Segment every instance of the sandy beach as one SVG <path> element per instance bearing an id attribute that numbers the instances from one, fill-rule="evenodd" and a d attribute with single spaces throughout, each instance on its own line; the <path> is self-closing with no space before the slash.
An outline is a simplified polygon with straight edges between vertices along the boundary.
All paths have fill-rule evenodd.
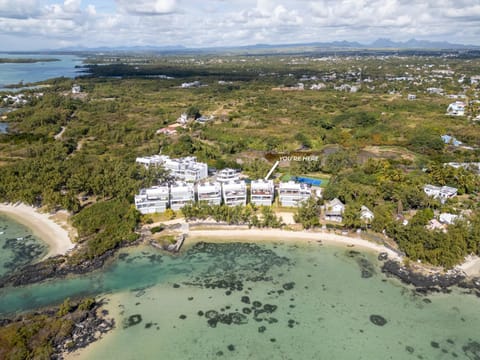
<path id="1" fill-rule="evenodd" d="M 395 252 L 381 245 L 356 237 L 352 237 L 326 232 L 290 231 L 274 229 L 249 229 L 245 230 L 229 229 L 221 230 L 190 230 L 188 234 L 187 242 L 202 239 L 208 240 L 221 239 L 237 239 L 257 241 L 265 240 L 268 241 L 276 240 L 285 241 L 296 241 L 300 240 L 315 241 L 320 241 L 325 244 L 340 245 L 350 247 L 356 247 L 377 252 L 386 252 L 390 259 L 401 260 L 402 258 Z"/>
<path id="2" fill-rule="evenodd" d="M 34 234 L 49 246 L 49 250 L 45 258 L 66 253 L 66 252 L 74 247 L 74 245 L 70 237 L 71 231 L 68 230 L 72 228 L 65 221 L 60 221 L 60 217 L 57 217 L 58 224 L 53 218 L 54 216 L 45 213 L 41 213 L 33 207 L 22 204 L 18 204 L 14 205 L 10 204 L 0 204 L 0 213 L 5 215 L 29 228 Z"/>

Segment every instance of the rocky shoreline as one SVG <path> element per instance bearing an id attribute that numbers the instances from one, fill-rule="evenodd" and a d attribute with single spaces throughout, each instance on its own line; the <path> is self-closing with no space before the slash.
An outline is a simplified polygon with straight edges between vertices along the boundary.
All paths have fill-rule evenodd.
<path id="1" fill-rule="evenodd" d="M 24 328 L 35 328 L 40 326 L 43 328 L 42 332 L 49 335 L 43 335 L 43 340 L 48 346 L 49 358 L 53 360 L 63 360 L 66 353 L 70 353 L 86 347 L 99 339 L 105 334 L 115 328 L 115 320 L 106 318 L 108 311 L 99 309 L 105 304 L 103 300 L 97 301 L 90 299 L 85 299 L 70 304 L 66 312 L 63 306 L 45 309 L 30 313 L 20 315 L 13 318 L 0 319 L 0 331 L 7 331 L 11 328 L 16 335 L 22 333 Z M 35 335 L 21 339 L 30 346 L 36 343 Z M 58 322 L 64 324 L 58 329 Z M 3 350 L 8 352 L 15 349 Z M 46 318 L 51 320 L 46 323 Z"/>
<path id="2" fill-rule="evenodd" d="M 117 249 L 109 250 L 97 258 L 86 260 L 80 263 L 70 263 L 67 256 L 59 255 L 38 263 L 27 265 L 21 268 L 13 273 L 7 274 L 0 279 L 0 288 L 11 286 L 21 286 L 35 283 L 54 278 L 64 277 L 68 275 L 74 275 L 85 274 L 103 267 L 107 260 L 111 258 L 116 253 Z"/>
<path id="3" fill-rule="evenodd" d="M 383 258 L 381 253 L 378 258 L 384 262 L 380 270 L 389 277 L 395 277 L 405 284 L 414 286 L 417 294 L 425 295 L 431 293 L 437 292 L 448 293 L 452 290 L 449 289 L 454 286 L 467 290 L 466 293 L 473 294 L 480 298 L 480 278 L 468 278 L 466 275 L 459 271 L 453 271 L 442 274 L 437 273 L 431 274 L 425 274 L 409 267 L 403 265 L 396 261 Z"/>

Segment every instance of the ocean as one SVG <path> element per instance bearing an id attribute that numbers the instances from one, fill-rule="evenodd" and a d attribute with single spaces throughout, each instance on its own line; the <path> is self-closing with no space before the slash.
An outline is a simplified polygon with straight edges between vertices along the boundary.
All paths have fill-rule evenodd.
<path id="1" fill-rule="evenodd" d="M 59 59 L 60 61 L 29 63 L 0 63 L 0 91 L 12 91 L 12 89 L 4 88 L 4 86 L 14 84 L 25 83 L 23 84 L 38 82 L 49 79 L 59 77 L 64 77 L 73 78 L 79 75 L 79 69 L 74 66 L 82 64 L 83 59 L 74 55 L 56 55 L 34 54 L 18 54 L 0 53 L 0 58 L 32 58 L 39 59 L 52 58 Z"/>
<path id="2" fill-rule="evenodd" d="M 273 240 L 259 243 L 232 241 L 208 243 L 187 244 L 180 255 L 168 255 L 147 246 L 121 251 L 117 259 L 104 269 L 85 276 L 53 280 L 40 284 L 0 290 L 0 313 L 5 314 L 61 303 L 65 297 L 93 295 L 106 301 L 105 307 L 116 320 L 116 329 L 72 359 L 155 359 L 160 358 L 183 359 L 397 359 L 478 359 L 480 355 L 480 324 L 479 299 L 455 289 L 449 294 L 418 295 L 414 289 L 382 274 L 375 253 L 358 252 L 353 249 L 302 242 L 283 242 Z"/>

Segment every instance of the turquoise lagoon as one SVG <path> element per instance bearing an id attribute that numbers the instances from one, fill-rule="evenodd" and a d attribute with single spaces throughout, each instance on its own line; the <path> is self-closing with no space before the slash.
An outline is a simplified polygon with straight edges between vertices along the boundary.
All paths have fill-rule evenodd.
<path id="1" fill-rule="evenodd" d="M 19 267 L 40 259 L 47 254 L 48 248 L 46 244 L 36 237 L 33 234 L 28 228 L 16 222 L 0 213 L 0 276 Z"/>
<path id="2" fill-rule="evenodd" d="M 0 64 L 0 91 L 11 91 L 16 89 L 2 88 L 6 85 L 24 83 L 31 83 L 43 81 L 51 78 L 62 77 L 66 77 L 73 78 L 79 75 L 78 70 L 74 66 L 82 64 L 83 59 L 74 55 L 25 54 L 16 54 L 0 53 L 0 58 L 27 58 L 44 59 L 48 58 L 57 59 L 61 61 L 54 61 L 30 63 L 4 63 Z"/>
<path id="3" fill-rule="evenodd" d="M 316 243 L 272 243 L 227 242 L 190 245 L 178 256 L 167 255 L 147 247 L 123 250 L 115 261 L 105 269 L 88 275 L 0 291 L 0 311 L 5 314 L 61 302 L 66 297 L 93 295 L 108 301 L 105 307 L 116 321 L 116 329 L 72 359 L 223 359 L 478 359 L 480 355 L 480 324 L 479 299 L 456 290 L 449 294 L 416 295 L 414 290 L 382 275 L 375 254 L 352 251 L 346 248 L 323 246 Z M 371 321 L 380 318 L 387 322 L 382 326 Z"/>

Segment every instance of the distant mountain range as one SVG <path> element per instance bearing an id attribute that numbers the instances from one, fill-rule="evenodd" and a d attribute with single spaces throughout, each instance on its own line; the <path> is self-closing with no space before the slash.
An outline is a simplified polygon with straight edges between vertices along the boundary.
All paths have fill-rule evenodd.
<path id="1" fill-rule="evenodd" d="M 399 42 L 384 38 L 380 38 L 369 44 L 364 44 L 357 42 L 344 41 L 322 42 L 297 43 L 291 44 L 260 44 L 241 46 L 230 46 L 199 48 L 191 48 L 180 45 L 162 46 L 131 46 L 109 47 L 96 47 L 92 48 L 84 47 L 68 47 L 60 49 L 48 50 L 44 51 L 69 52 L 151 52 L 153 53 L 160 52 L 182 53 L 199 52 L 243 51 L 259 51 L 263 50 L 267 51 L 282 50 L 303 50 L 308 49 L 312 50 L 331 49 L 396 49 L 403 50 L 412 49 L 435 50 L 462 50 L 472 49 L 479 50 L 480 46 L 476 45 L 455 44 L 447 42 L 411 39 L 403 42 Z"/>

